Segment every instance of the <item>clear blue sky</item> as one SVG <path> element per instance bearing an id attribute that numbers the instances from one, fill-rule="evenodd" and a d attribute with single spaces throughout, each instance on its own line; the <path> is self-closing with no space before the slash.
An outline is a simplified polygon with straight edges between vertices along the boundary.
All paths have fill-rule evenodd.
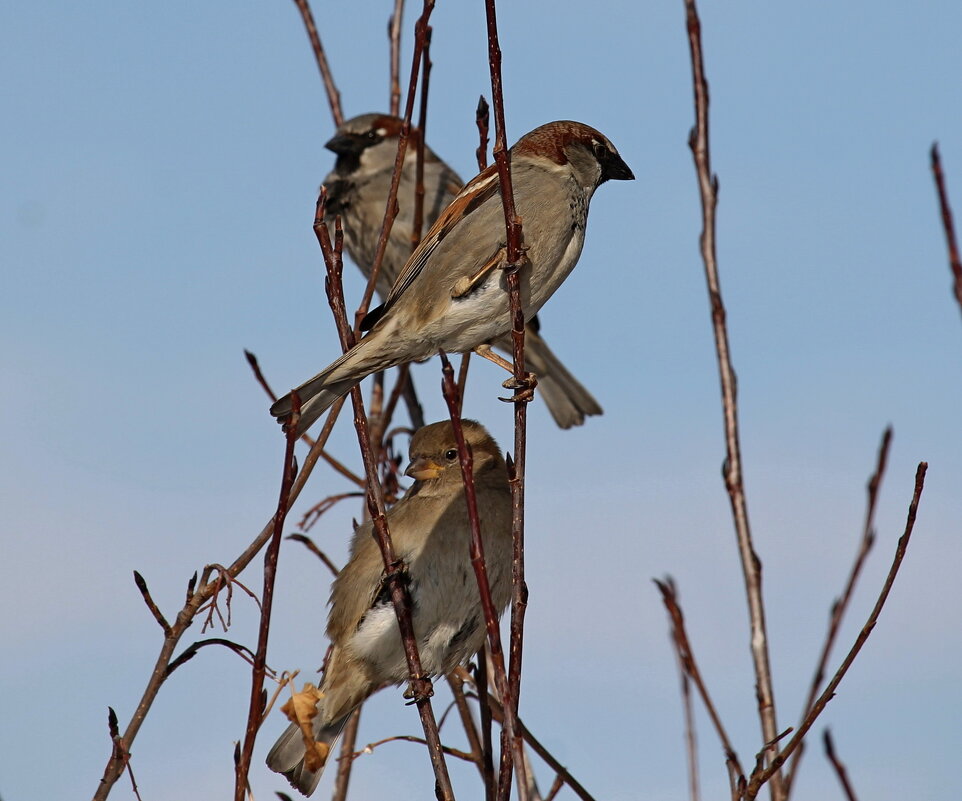
<path id="1" fill-rule="evenodd" d="M 162 640 L 130 577 L 139 569 L 162 608 L 173 615 L 191 573 L 209 562 L 229 562 L 258 532 L 275 505 L 283 442 L 241 354 L 251 348 L 278 389 L 303 381 L 337 352 L 311 222 L 318 183 L 330 166 L 331 119 L 304 32 L 292 2 L 255 4 L 7 3 L 0 11 L 0 224 L 3 458 L 0 464 L 0 793 L 5 801 L 90 797 L 109 753 L 106 707 L 129 719 Z M 957 3 L 705 3 L 701 7 L 712 100 L 712 157 L 721 182 L 719 257 L 740 391 L 749 509 L 765 574 L 780 725 L 796 722 L 829 611 L 854 553 L 879 436 L 889 422 L 896 434 L 878 515 L 879 540 L 840 640 L 846 649 L 873 602 L 904 522 L 917 461 L 931 464 L 914 541 L 881 622 L 825 716 L 862 798 L 957 798 L 962 614 L 960 527 L 962 318 L 953 300 L 927 156 L 938 138 L 957 211 L 962 217 L 962 7 Z M 745 765 L 759 747 L 743 594 L 721 469 L 723 442 L 709 315 L 697 246 L 699 211 L 687 136 L 693 115 L 682 2 L 563 4 L 534 0 L 500 8 L 509 139 L 549 119 L 574 118 L 597 126 L 615 142 L 639 180 L 603 186 L 596 196 L 582 263 L 543 312 L 544 333 L 607 410 L 580 430 L 560 433 L 537 404 L 530 413 L 528 537 L 530 600 L 522 713 L 527 723 L 599 799 L 679 799 L 687 792 L 678 681 L 653 576 L 675 575 L 704 673 Z M 249 672 L 233 654 L 208 649 L 171 678 L 135 744 L 133 765 L 145 800 L 224 797 L 231 785 L 233 741 L 243 735 Z M 440 3 L 435 13 L 429 141 L 467 178 L 474 172 L 474 106 L 488 86 L 482 3 Z M 348 115 L 387 107 L 386 3 L 341 3 L 315 9 Z M 327 574 L 303 549 L 287 546 L 282 554 L 270 664 L 311 672 L 323 658 Z M 392 744 L 356 763 L 356 796 L 429 797 L 430 767 L 415 745 Z M 512 412 L 497 400 L 502 376 L 478 365 L 466 409 L 509 445 Z M 386 691 L 363 714 L 361 743 L 419 728 L 414 711 Z M 720 747 L 699 713 L 705 798 L 720 798 L 727 788 Z M 817 746 L 806 756 L 798 798 L 841 796 Z M 336 561 L 343 561 L 353 508 L 345 504 L 311 533 Z M 282 722 L 273 719 L 259 741 L 252 783 L 260 799 L 285 786 L 259 766 Z M 443 416 L 436 363 L 415 368 L 431 418 Z M 344 480 L 319 468 L 297 509 L 346 487 Z M 230 637 L 253 643 L 255 609 L 238 597 Z M 478 797 L 475 775 L 454 769 L 459 798 Z M 354 460 L 347 419 L 332 439 L 334 452 Z M 408 14 L 404 57 L 407 73 L 413 14 Z M 356 299 L 362 285 L 351 272 L 346 291 Z M 113 797 L 133 797 L 125 780 Z"/>

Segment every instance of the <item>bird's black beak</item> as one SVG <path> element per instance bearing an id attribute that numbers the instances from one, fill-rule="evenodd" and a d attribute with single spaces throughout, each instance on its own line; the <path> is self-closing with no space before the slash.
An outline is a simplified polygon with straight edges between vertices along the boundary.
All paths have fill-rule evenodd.
<path id="1" fill-rule="evenodd" d="M 324 145 L 325 148 L 339 155 L 359 155 L 364 149 L 366 145 L 364 138 L 353 134 L 337 134 Z"/>
<path id="2" fill-rule="evenodd" d="M 635 177 L 631 170 L 621 157 L 615 153 L 610 153 L 608 158 L 606 158 L 602 164 L 602 180 L 634 180 Z"/>

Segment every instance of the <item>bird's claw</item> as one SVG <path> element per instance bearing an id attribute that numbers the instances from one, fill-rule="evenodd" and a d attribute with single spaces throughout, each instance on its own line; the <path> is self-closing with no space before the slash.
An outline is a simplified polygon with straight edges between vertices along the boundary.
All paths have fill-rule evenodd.
<path id="1" fill-rule="evenodd" d="M 420 679 L 412 679 L 403 693 L 403 697 L 408 700 L 408 705 L 415 704 L 433 697 L 433 686 L 431 681 L 425 677 Z"/>
<path id="2" fill-rule="evenodd" d="M 524 377 L 520 379 L 513 377 L 503 382 L 502 386 L 507 389 L 514 390 L 515 394 L 509 398 L 498 398 L 503 401 L 511 403 L 516 402 L 529 402 L 533 400 L 534 396 L 534 391 L 538 383 L 537 377 L 534 373 L 528 372 Z"/>

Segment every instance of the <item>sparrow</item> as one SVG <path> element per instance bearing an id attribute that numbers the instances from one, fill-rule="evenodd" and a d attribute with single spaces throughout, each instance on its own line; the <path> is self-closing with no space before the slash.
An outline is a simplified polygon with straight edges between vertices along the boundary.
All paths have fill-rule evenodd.
<path id="1" fill-rule="evenodd" d="M 507 288 L 505 230 L 498 172 L 493 164 L 470 181 L 438 217 L 402 269 L 383 304 L 367 314 L 360 327 L 370 333 L 320 373 L 296 389 L 303 405 L 296 433 L 302 435 L 323 412 L 369 374 L 410 362 L 426 360 L 438 352 L 475 352 L 504 366 L 508 363 L 490 352 L 490 342 L 509 333 L 512 326 Z M 556 121 L 540 126 L 522 137 L 509 151 L 515 205 L 524 227 L 525 262 L 520 271 L 522 306 L 526 322 L 531 320 L 574 268 L 582 251 L 590 200 L 596 188 L 609 179 L 629 180 L 635 177 L 612 143 L 596 129 L 576 121 Z M 283 422 L 292 414 L 289 394 L 271 406 L 271 413 Z"/>
<path id="2" fill-rule="evenodd" d="M 405 576 L 412 601 L 413 626 L 424 671 L 430 675 L 444 674 L 465 662 L 483 645 L 486 629 L 477 585 L 469 554 L 470 528 L 457 446 L 450 420 L 421 427 L 411 439 L 406 474 L 416 482 L 386 515 L 396 555 L 408 565 Z M 296 789 L 309 796 L 318 784 L 327 757 L 351 712 L 373 693 L 386 684 L 400 685 L 410 678 L 389 589 L 385 582 L 382 556 L 369 521 L 355 528 L 349 560 L 333 582 L 327 628 L 332 647 L 312 722 L 315 758 L 312 769 L 306 763 L 307 748 L 302 729 L 292 723 L 276 742 L 265 760 L 272 770 L 284 774 Z M 478 422 L 462 420 L 463 434 L 473 457 L 473 472 L 487 569 L 493 603 L 500 615 L 508 604 L 511 588 L 511 496 L 506 465 L 497 443 Z"/>

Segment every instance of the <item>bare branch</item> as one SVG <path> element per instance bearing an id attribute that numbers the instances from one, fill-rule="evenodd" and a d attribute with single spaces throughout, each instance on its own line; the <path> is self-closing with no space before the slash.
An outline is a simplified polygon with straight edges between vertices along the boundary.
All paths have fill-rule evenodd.
<path id="1" fill-rule="evenodd" d="M 323 551 L 321 551 L 313 541 L 305 535 L 299 534 L 290 534 L 285 539 L 296 541 L 302 544 L 318 557 L 322 562 L 331 572 L 336 577 L 340 571 L 336 566 Z"/>
<path id="2" fill-rule="evenodd" d="M 320 71 L 327 95 L 335 127 L 339 128 L 343 123 L 344 119 L 340 101 L 340 95 L 337 89 L 324 52 L 310 8 L 306 0 L 293 0 L 300 13 Z"/>
<path id="3" fill-rule="evenodd" d="M 826 728 L 823 735 L 823 740 L 826 756 L 832 765 L 834 769 L 845 794 L 847 801 L 858 801 L 854 790 L 848 778 L 846 769 L 844 765 L 838 758 L 835 752 L 834 745 L 831 735 L 830 730 Z"/>
<path id="4" fill-rule="evenodd" d="M 414 211 L 411 239 L 411 245 L 412 251 L 420 243 L 424 218 L 424 201 L 425 197 L 424 174 L 424 165 L 427 130 L 427 112 L 429 92 L 429 82 L 432 65 L 430 57 L 430 46 L 432 34 L 432 28 L 427 25 L 422 56 L 423 64 L 421 84 L 418 135 L 416 139 L 416 169 Z"/>
<path id="5" fill-rule="evenodd" d="M 219 645 L 229 649 L 253 666 L 255 654 L 247 647 L 229 640 L 221 638 L 209 638 L 204 640 L 196 641 L 189 646 L 177 657 L 170 662 L 166 671 L 167 677 L 178 668 L 191 659 L 204 647 L 214 645 Z M 277 674 L 274 670 L 265 666 L 265 672 L 272 677 Z"/>
<path id="6" fill-rule="evenodd" d="M 751 631 L 750 641 L 756 681 L 756 691 L 763 742 L 773 742 L 778 732 L 762 592 L 762 568 L 752 542 L 743 479 L 738 426 L 737 385 L 731 358 L 724 303 L 722 299 L 716 255 L 715 220 L 719 183 L 711 170 L 709 143 L 709 96 L 702 52 L 700 22 L 694 0 L 685 0 L 687 26 L 693 77 L 696 124 L 690 135 L 689 144 L 693 154 L 699 186 L 702 211 L 701 251 L 709 297 L 721 388 L 727 454 L 724 466 L 724 476 L 732 510 L 748 603 Z M 773 801 L 784 799 L 781 777 L 775 774 L 771 784 Z"/>
<path id="7" fill-rule="evenodd" d="M 345 801 L 349 784 L 353 763 L 351 756 L 354 750 L 359 726 L 359 720 L 362 706 L 358 706 L 351 714 L 342 733 L 340 753 L 332 801 Z"/>
<path id="8" fill-rule="evenodd" d="M 867 505 L 859 548 L 842 595 L 833 602 L 831 617 L 827 634 L 816 668 L 811 686 L 802 713 L 803 720 L 811 709 L 818 695 L 838 632 L 863 566 L 875 540 L 874 521 L 879 490 L 886 466 L 892 438 L 892 429 L 890 425 L 884 431 L 878 453 L 876 468 L 867 484 Z M 786 795 L 791 791 L 803 752 L 801 746 L 794 755 L 791 764 L 786 771 L 785 781 Z"/>
<path id="9" fill-rule="evenodd" d="M 947 243 L 950 269 L 953 277 L 953 292 L 958 304 L 962 310 L 962 264 L 957 243 L 952 213 L 950 207 L 937 143 L 934 143 L 931 149 L 931 165 L 936 185 L 939 201 L 942 222 L 945 233 Z"/>
<path id="10" fill-rule="evenodd" d="M 151 597 L 146 582 L 140 573 L 136 569 L 133 573 L 135 583 L 141 593 L 145 603 L 157 622 L 161 627 L 165 636 L 169 636 L 171 631 L 170 625 Z"/>
<path id="11" fill-rule="evenodd" d="M 394 552 L 385 512 L 385 505 L 360 388 L 356 385 L 351 391 L 355 426 L 368 484 L 368 502 L 375 534 L 385 566 L 384 579 L 395 609 L 411 680 L 411 690 L 421 719 L 436 780 L 439 801 L 453 801 L 454 796 L 430 699 L 433 689 L 422 667 L 412 620 L 412 605 L 406 582 L 402 579 L 407 566 Z M 323 253 L 328 277 L 326 286 L 329 303 L 335 319 L 342 348 L 346 352 L 354 343 L 354 335 L 347 318 L 341 281 L 342 266 L 341 255 L 343 236 L 339 217 L 335 221 L 335 241 L 332 247 L 328 230 L 323 221 L 323 200 L 319 198 L 315 218 L 315 231 Z"/>
<path id="12" fill-rule="evenodd" d="M 391 116 L 398 116 L 400 99 L 400 84 L 399 80 L 400 68 L 400 35 L 403 17 L 404 0 L 395 0 L 394 8 L 388 24 L 388 31 L 390 58 L 390 93 L 389 107 Z"/>
<path id="13" fill-rule="evenodd" d="M 746 799 L 754 799 L 759 789 L 781 766 L 798 746 L 810 728 L 832 698 L 841 681 L 874 628 L 897 575 L 909 543 L 914 526 L 928 464 L 922 461 L 917 469 L 913 496 L 909 508 L 905 530 L 898 542 L 894 559 L 875 605 L 852 647 L 839 668 L 796 731 L 789 743 L 772 760 L 770 765 L 763 771 L 753 772 L 745 792 Z"/>
<path id="14" fill-rule="evenodd" d="M 287 431 L 282 481 L 272 535 L 265 553 L 263 589 L 261 599 L 261 609 L 257 648 L 254 657 L 251 682 L 251 694 L 246 728 L 239 760 L 236 767 L 234 801 L 243 801 L 248 787 L 248 775 L 257 733 L 261 725 L 266 704 L 266 692 L 264 688 L 267 649 L 277 564 L 283 529 L 290 503 L 291 492 L 297 469 L 294 450 L 297 439 L 295 431 L 300 412 L 300 399 L 295 390 L 291 395 L 292 405 L 291 423 Z"/>
<path id="15" fill-rule="evenodd" d="M 427 745 L 427 741 L 423 738 L 410 735 L 395 735 L 368 744 L 362 749 L 345 757 L 351 760 L 356 759 L 362 755 L 372 753 L 375 748 L 390 742 L 409 742 L 423 745 Z M 455 757 L 464 761 L 473 761 L 473 755 L 457 749 L 442 745 L 441 748 L 445 754 Z"/>
<path id="16" fill-rule="evenodd" d="M 707 690 L 696 661 L 686 631 L 683 614 L 678 602 L 674 581 L 669 577 L 665 581 L 653 580 L 660 592 L 672 624 L 672 638 L 678 658 L 686 675 L 690 677 L 696 686 L 719 738 L 726 756 L 726 762 L 730 767 L 730 777 L 732 782 L 733 796 L 737 781 L 744 781 L 744 773 L 735 751 Z"/>
<path id="17" fill-rule="evenodd" d="M 515 208 L 509 156 L 506 144 L 504 105 L 501 68 L 501 51 L 499 43 L 495 0 L 485 0 L 489 63 L 495 124 L 494 160 L 497 165 L 506 232 L 507 249 L 505 270 L 508 284 L 512 326 L 514 381 L 515 438 L 513 460 L 508 463 L 512 496 L 512 527 L 513 545 L 512 568 L 512 597 L 509 653 L 510 657 L 509 694 L 499 690 L 509 711 L 502 738 L 501 766 L 498 793 L 499 801 L 507 801 L 510 794 L 510 781 L 512 769 L 516 772 L 519 799 L 525 800 L 528 786 L 522 755 L 521 738 L 516 726 L 520 693 L 523 645 L 523 626 L 528 594 L 524 578 L 524 508 L 527 404 L 533 397 L 535 382 L 525 369 L 524 351 L 525 339 L 525 320 L 520 291 L 520 271 L 525 261 L 522 224 Z M 509 740 L 508 747 L 503 746 L 505 737 Z"/>

